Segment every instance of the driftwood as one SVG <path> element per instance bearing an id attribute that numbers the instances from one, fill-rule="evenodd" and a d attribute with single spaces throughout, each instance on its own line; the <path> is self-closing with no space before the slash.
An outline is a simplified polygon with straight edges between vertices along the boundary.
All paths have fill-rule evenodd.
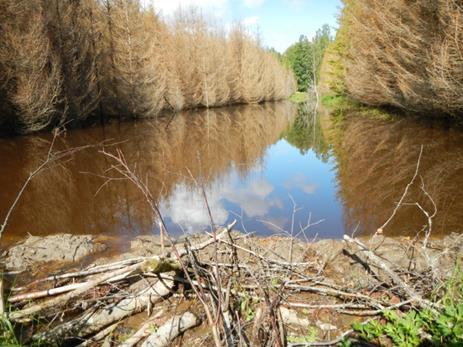
<path id="1" fill-rule="evenodd" d="M 50 343 L 60 341 L 71 338 L 84 337 L 96 332 L 113 323 L 121 320 L 136 313 L 141 312 L 147 308 L 149 304 L 155 304 L 170 294 L 173 287 L 173 282 L 168 280 L 156 282 L 154 285 L 142 290 L 134 296 L 129 296 L 116 304 L 108 306 L 98 310 L 85 313 L 81 316 L 56 327 L 48 331 L 35 335 L 33 340 Z"/>
<path id="2" fill-rule="evenodd" d="M 171 341 L 184 332 L 189 329 L 197 326 L 200 322 L 196 316 L 189 312 L 182 314 L 182 315 L 173 317 L 165 323 L 154 333 L 147 338 L 141 346 L 142 347 L 165 347 L 170 345 Z"/>

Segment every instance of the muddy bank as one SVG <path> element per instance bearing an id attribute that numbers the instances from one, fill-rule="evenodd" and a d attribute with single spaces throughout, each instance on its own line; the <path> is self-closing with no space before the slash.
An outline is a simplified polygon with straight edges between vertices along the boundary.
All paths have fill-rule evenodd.
<path id="1" fill-rule="evenodd" d="M 9 318 L 28 331 L 28 339 L 61 345 L 76 345 L 91 338 L 89 345 L 100 346 L 105 339 L 110 347 L 136 339 L 135 347 L 155 337 L 147 337 L 171 322 L 180 322 L 188 327 L 172 337 L 180 345 L 214 345 L 214 329 L 207 315 L 218 314 L 218 334 L 225 344 L 228 328 L 234 340 L 247 338 L 251 346 L 277 345 L 275 340 L 283 336 L 286 344 L 294 346 L 313 341 L 333 341 L 349 330 L 352 323 L 379 315 L 385 309 L 404 309 L 426 307 L 431 292 L 453 273 L 455 261 L 463 255 L 463 236 L 454 234 L 426 243 L 406 238 L 390 238 L 379 235 L 369 239 L 323 240 L 311 243 L 280 237 L 263 238 L 231 231 L 220 231 L 215 238 L 207 234 L 195 235 L 174 242 L 173 246 L 156 236 L 139 236 L 131 242 L 130 250 L 122 254 L 98 258 L 93 265 L 82 268 L 81 263 L 87 258 L 97 256 L 105 246 L 89 236 L 80 236 L 75 239 L 62 235 L 29 240 L 10 248 L 5 256 L 9 271 L 18 265 L 27 266 L 26 275 L 19 274 L 7 289 L 11 310 Z M 67 270 L 47 274 L 52 276 L 31 282 L 29 274 L 39 269 L 56 269 L 58 264 Z M 19 255 L 25 255 L 32 244 L 41 250 L 26 255 L 27 263 L 18 263 Z M 30 315 L 41 317 L 47 324 L 40 326 L 28 324 Z M 218 311 L 207 311 L 206 307 L 223 307 Z M 79 254 L 79 259 L 63 254 L 65 248 L 68 254 Z M 58 314 L 63 318 L 59 321 L 53 320 Z M 189 317 L 188 322 L 182 322 L 183 317 Z M 275 328 L 281 335 L 274 335 Z"/>
<path id="2" fill-rule="evenodd" d="M 110 256 L 107 251 L 109 247 L 102 238 L 91 235 L 58 234 L 44 237 L 30 236 L 24 241 L 12 246 L 1 254 L 7 271 L 19 271 L 29 269 L 63 266 L 80 266 L 82 262 L 90 258 L 98 264 L 113 261 L 141 257 L 158 256 L 162 255 L 161 237 L 154 235 L 147 235 L 139 236 L 132 240 L 128 251 Z M 349 253 L 352 247 L 343 240 L 336 240 L 326 239 L 308 243 L 301 240 L 284 237 L 260 237 L 234 232 L 236 238 L 244 240 L 243 244 L 249 249 L 271 259 L 298 262 L 309 260 L 332 273 L 333 277 L 346 283 L 351 282 L 361 283 L 366 278 L 364 269 Z M 427 269 L 427 261 L 421 252 L 410 254 L 415 250 L 413 246 L 420 243 L 407 237 L 387 237 L 379 235 L 370 238 L 360 238 L 381 257 L 393 264 L 421 272 Z M 435 268 L 444 276 L 448 276 L 453 267 L 456 254 L 463 254 L 463 235 L 453 233 L 442 238 L 430 240 L 427 250 L 429 256 L 436 259 Z M 209 238 L 206 234 L 192 234 L 173 240 L 176 247 L 183 248 L 185 244 L 201 242 Z M 211 256 L 210 250 L 204 250 L 200 256 L 206 258 Z M 167 240 L 165 246 L 165 254 L 173 250 Z M 248 261 L 253 255 L 243 253 L 244 261 Z M 409 261 L 413 255 L 413 262 Z"/>

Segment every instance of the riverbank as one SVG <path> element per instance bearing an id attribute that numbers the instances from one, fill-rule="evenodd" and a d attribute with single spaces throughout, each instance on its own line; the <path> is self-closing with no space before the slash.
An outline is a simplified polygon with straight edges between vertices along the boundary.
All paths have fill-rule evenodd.
<path id="1" fill-rule="evenodd" d="M 4 278 L 8 320 L 15 324 L 26 345 L 43 343 L 61 345 L 100 345 L 105 341 L 114 345 L 133 346 L 163 330 L 164 323 L 189 318 L 187 328 L 167 338 L 181 345 L 218 345 L 214 340 L 247 341 L 253 346 L 278 345 L 303 346 L 320 341 L 338 343 L 342 337 L 361 338 L 361 334 L 351 331 L 351 324 L 379 319 L 386 310 L 403 312 L 440 304 L 438 299 L 442 293 L 442 284 L 453 275 L 455 266 L 463 251 L 463 238 L 456 234 L 433 240 L 385 237 L 380 234 L 370 238 L 354 239 L 346 236 L 344 240 L 322 240 L 308 243 L 287 237 L 258 237 L 233 231 L 233 224 L 225 228 L 219 228 L 215 234 L 199 234 L 170 243 L 166 237 L 141 236 L 134 239 L 126 253 L 100 258 L 106 244 L 94 236 L 71 236 L 62 235 L 34 238 L 12 247 L 4 254 L 7 274 Z M 62 255 L 62 248 L 75 255 L 72 259 Z M 23 271 L 12 274 L 18 268 Z"/>

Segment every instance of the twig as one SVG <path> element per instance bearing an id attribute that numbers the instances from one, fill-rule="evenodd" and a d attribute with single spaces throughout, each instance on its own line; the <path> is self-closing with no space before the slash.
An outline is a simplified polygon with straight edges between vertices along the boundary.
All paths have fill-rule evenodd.
<path id="1" fill-rule="evenodd" d="M 391 222 L 402 205 L 404 200 L 408 194 L 408 191 L 413 184 L 418 174 L 420 166 L 423 150 L 423 145 L 421 145 L 420 151 L 417 162 L 414 174 L 411 180 L 407 185 L 399 201 L 396 205 L 392 213 L 385 223 L 377 229 L 377 233 L 379 232 L 383 232 L 384 228 Z"/>
<path id="2" fill-rule="evenodd" d="M 373 252 L 364 244 L 358 240 L 352 238 L 347 235 L 344 235 L 344 240 L 359 247 L 366 255 L 371 262 L 376 266 L 383 270 L 391 279 L 398 286 L 407 294 L 409 298 L 418 303 L 423 307 L 433 308 L 433 307 L 437 306 L 429 301 L 424 299 L 412 288 L 399 277 L 384 261 Z"/>

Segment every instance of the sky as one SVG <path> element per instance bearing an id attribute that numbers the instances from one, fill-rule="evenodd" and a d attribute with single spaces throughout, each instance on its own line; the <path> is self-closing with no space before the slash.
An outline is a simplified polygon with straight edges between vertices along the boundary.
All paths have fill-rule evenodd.
<path id="1" fill-rule="evenodd" d="M 336 17 L 341 5 L 341 0 L 142 0 L 146 3 L 152 3 L 156 9 L 166 18 L 180 6 L 185 7 L 192 6 L 201 7 L 204 11 L 223 23 L 224 27 L 229 27 L 232 23 L 240 21 L 246 25 L 253 32 L 258 30 L 265 46 L 275 48 L 278 52 L 283 52 L 303 34 L 310 38 L 314 35 L 317 29 L 325 23 L 336 29 L 337 25 Z"/>

